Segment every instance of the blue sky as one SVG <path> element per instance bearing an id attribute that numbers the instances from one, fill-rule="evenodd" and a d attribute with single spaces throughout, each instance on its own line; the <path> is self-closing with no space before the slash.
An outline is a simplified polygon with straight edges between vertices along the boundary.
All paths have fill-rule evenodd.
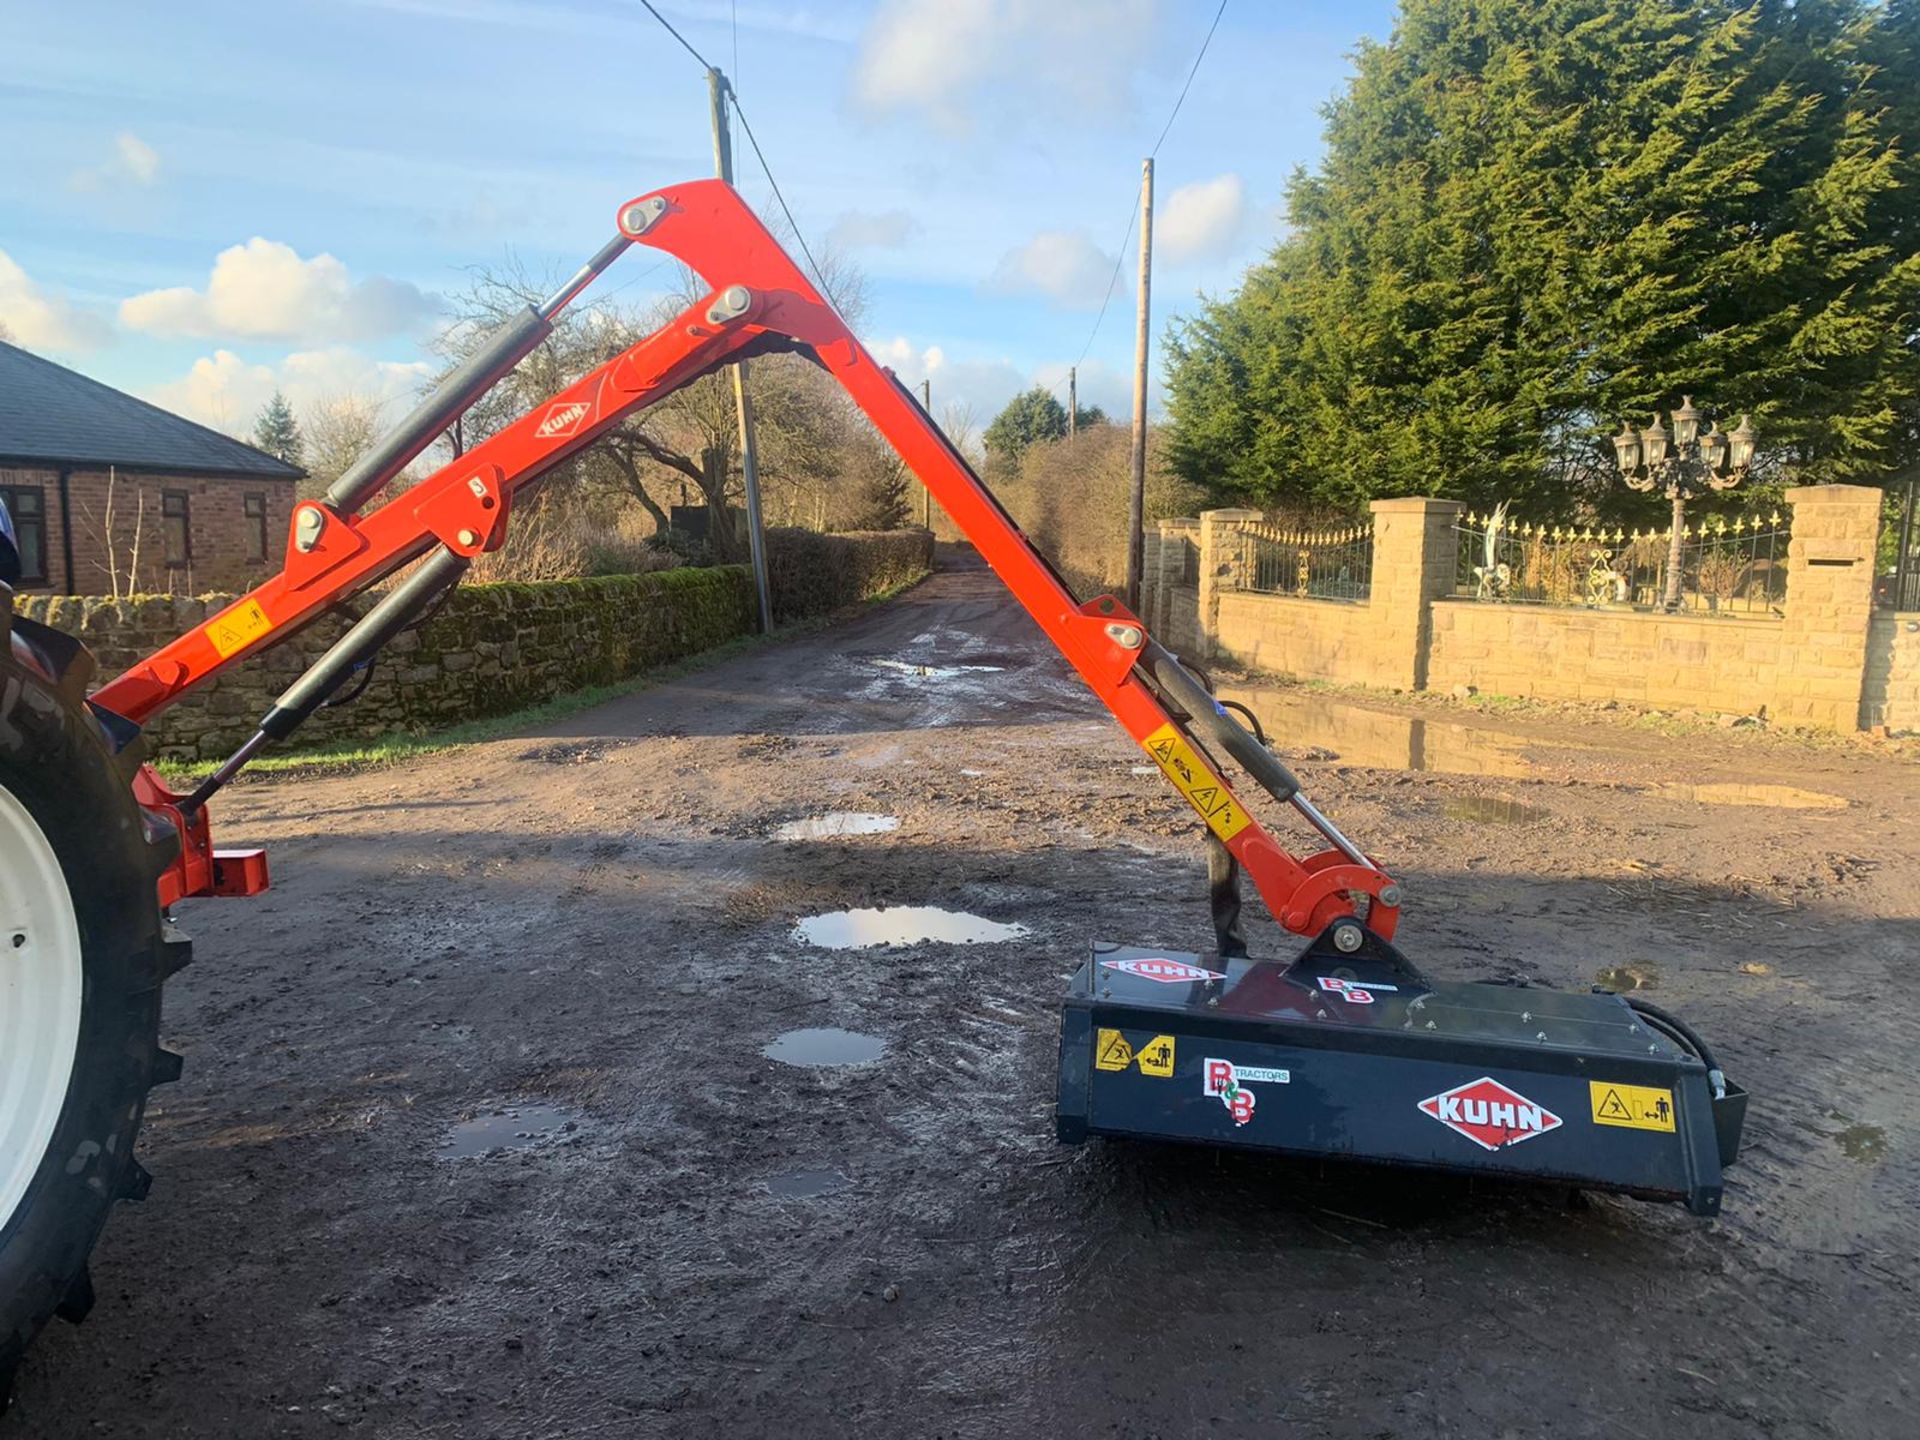
<path id="1" fill-rule="evenodd" d="M 712 167 L 702 70 L 634 0 L 370 0 L 47 4 L 0 0 L 0 321 L 21 344 L 206 422 L 241 431 L 276 385 L 302 406 L 344 392 L 404 396 L 418 384 L 445 295 L 511 252 L 531 271 L 568 272 L 608 235 L 621 200 Z M 931 375 L 937 404 L 970 402 L 982 423 L 1020 386 L 1056 382 L 1086 345 L 1137 189 L 1139 162 L 1159 133 L 1215 9 L 1214 0 L 661 0 L 661 9 L 697 49 L 729 72 L 805 235 L 842 251 L 870 277 L 861 333 L 909 382 Z M 1320 106 L 1341 88 L 1357 38 L 1388 34 L 1388 0 L 1231 0 L 1202 70 L 1159 156 L 1155 324 L 1228 287 L 1274 240 L 1286 175 L 1320 151 Z M 1081 371 L 1082 396 L 1124 413 L 1133 336 L 1132 257 Z M 667 278 L 630 254 L 601 284 L 636 301 Z M 738 135 L 740 187 L 758 205 L 769 197 L 750 153 Z"/>

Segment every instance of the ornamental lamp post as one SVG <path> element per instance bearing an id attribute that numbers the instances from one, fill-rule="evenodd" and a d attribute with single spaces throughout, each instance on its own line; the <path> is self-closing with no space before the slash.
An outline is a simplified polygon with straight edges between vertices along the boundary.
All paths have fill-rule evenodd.
<path id="1" fill-rule="evenodd" d="M 1746 414 L 1733 432 L 1724 435 L 1715 422 L 1704 436 L 1699 431 L 1704 416 L 1687 395 L 1681 407 L 1671 413 L 1672 433 L 1661 427 L 1657 413 L 1651 425 L 1636 433 L 1629 422 L 1611 439 L 1622 478 L 1632 488 L 1642 491 L 1662 489 L 1672 504 L 1671 532 L 1663 609 L 1677 611 L 1681 602 L 1686 502 L 1709 490 L 1722 491 L 1735 487 L 1748 476 L 1757 437 Z"/>

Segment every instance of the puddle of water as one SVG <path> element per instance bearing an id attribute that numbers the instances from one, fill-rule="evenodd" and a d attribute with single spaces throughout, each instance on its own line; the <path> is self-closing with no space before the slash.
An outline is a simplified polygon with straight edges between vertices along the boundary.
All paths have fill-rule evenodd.
<path id="1" fill-rule="evenodd" d="M 549 1104 L 528 1104 L 508 1107 L 455 1124 L 438 1151 L 440 1158 L 457 1159 L 482 1156 L 497 1150 L 513 1150 L 530 1148 L 577 1128 L 577 1114 L 561 1106 Z"/>
<path id="2" fill-rule="evenodd" d="M 797 1169 L 772 1177 L 767 1183 L 768 1191 L 776 1197 L 791 1198 L 814 1198 L 841 1189 L 847 1182 L 846 1177 L 839 1171 L 831 1169 Z"/>
<path id="3" fill-rule="evenodd" d="M 1863 1163 L 1877 1163 L 1884 1158 L 1887 1149 L 1886 1134 L 1882 1127 L 1857 1122 L 1847 1127 L 1833 1137 L 1847 1158 Z"/>
<path id="4" fill-rule="evenodd" d="M 810 840 L 884 833 L 897 829 L 901 822 L 897 817 L 867 812 L 830 812 L 823 815 L 786 822 L 775 830 L 775 837 L 782 840 Z"/>
<path id="5" fill-rule="evenodd" d="M 522 760 L 553 764 L 580 764 L 600 762 L 608 759 L 613 751 L 619 748 L 621 742 L 607 739 L 556 742 L 524 751 L 517 757 Z"/>
<path id="6" fill-rule="evenodd" d="M 1450 818 L 1478 823 L 1505 824 L 1520 824 L 1536 822 L 1548 818 L 1551 812 L 1507 797 L 1465 796 L 1447 800 L 1443 807 L 1445 815 Z"/>
<path id="7" fill-rule="evenodd" d="M 810 1068 L 870 1064 L 883 1057 L 887 1043 L 880 1038 L 836 1028 L 807 1028 L 785 1032 L 763 1047 L 762 1052 L 766 1057 L 787 1064 Z"/>
<path id="8" fill-rule="evenodd" d="M 994 943 L 1020 938 L 1030 933 L 1023 924 L 997 922 L 969 913 L 928 906 L 905 906 L 888 908 L 847 910 L 806 917 L 796 923 L 794 937 L 814 946 L 839 949 L 907 945 L 930 941 L 945 943 Z"/>
<path id="9" fill-rule="evenodd" d="M 968 673 L 996 673 L 1003 670 L 1004 666 L 979 664 L 945 665 L 917 664 L 893 659 L 875 659 L 871 663 L 878 667 L 895 672 L 916 680 L 926 679 L 937 680 L 951 679 Z"/>
<path id="10" fill-rule="evenodd" d="M 1627 992 L 1654 988 L 1657 980 L 1657 972 L 1650 964 L 1617 966 L 1605 968 L 1596 973 L 1594 982 L 1616 992 Z"/>
<path id="11" fill-rule="evenodd" d="M 1551 743 L 1455 723 L 1389 713 L 1315 693 L 1225 685 L 1219 697 L 1244 702 L 1257 712 L 1277 748 L 1291 755 L 1358 766 L 1501 777 L 1525 776 L 1535 770 L 1524 754 L 1527 747 Z M 1573 748 L 1553 742 L 1553 748 Z"/>
<path id="12" fill-rule="evenodd" d="M 1737 783 L 1703 783 L 1699 784 L 1667 784 L 1659 787 L 1661 792 L 1704 804 L 1796 809 L 1845 809 L 1850 803 L 1845 797 L 1781 785 Z"/>

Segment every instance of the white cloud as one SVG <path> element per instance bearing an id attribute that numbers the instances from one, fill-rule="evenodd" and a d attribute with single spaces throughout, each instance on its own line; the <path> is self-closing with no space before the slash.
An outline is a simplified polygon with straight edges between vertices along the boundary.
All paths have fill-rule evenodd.
<path id="1" fill-rule="evenodd" d="M 854 210 L 843 213 L 833 224 L 827 235 L 829 245 L 842 250 L 865 248 L 897 249 L 904 245 L 918 233 L 919 223 L 906 211 L 896 209 L 877 213 Z"/>
<path id="2" fill-rule="evenodd" d="M 29 350 L 74 351 L 87 349 L 101 342 L 105 327 L 96 316 L 76 309 L 63 298 L 48 293 L 34 283 L 26 273 L 4 250 L 0 250 L 0 325 L 13 342 Z"/>
<path id="3" fill-rule="evenodd" d="M 1083 231 L 1045 231 L 1003 256 L 987 283 L 988 291 L 1004 294 L 1043 294 L 1064 308 L 1098 310 L 1114 277 L 1115 258 L 1100 249 Z"/>
<path id="4" fill-rule="evenodd" d="M 971 410 L 975 427 L 984 428 L 1014 396 L 1038 384 L 1053 390 L 1065 404 L 1067 371 L 1065 365 L 1047 365 L 1028 372 L 1007 359 L 957 360 L 949 357 L 941 346 L 917 347 L 903 335 L 888 339 L 867 341 L 868 348 L 880 362 L 892 368 L 904 384 L 918 393 L 922 380 L 930 382 L 933 414 L 938 418 L 947 417 L 953 407 Z M 1127 414 L 1129 389 L 1126 377 L 1097 362 L 1079 367 L 1079 398 L 1082 409 L 1100 403 L 1111 417 Z"/>
<path id="5" fill-rule="evenodd" d="M 113 156 L 99 165 L 77 169 L 68 179 L 69 188 L 86 191 L 122 188 L 128 184 L 147 188 L 158 182 L 161 157 L 153 147 L 132 133 L 124 131 L 115 136 Z"/>
<path id="6" fill-rule="evenodd" d="M 127 327 L 160 336 L 233 337 L 306 341 L 366 339 L 419 328 L 436 312 L 437 303 L 411 284 L 384 277 L 353 280 L 342 262 L 325 252 L 305 260 L 289 245 L 256 236 L 217 255 L 205 290 L 176 287 L 138 294 L 120 303 L 119 317 Z"/>
<path id="7" fill-rule="evenodd" d="M 863 37 L 853 76 L 854 99 L 869 112 L 919 111 L 936 126 L 957 133 L 971 129 L 982 98 L 994 91 L 1016 94 L 1022 106 L 1058 112 L 1120 114 L 1129 100 L 1133 73 L 1151 57 L 1159 0 L 882 0 Z"/>
<path id="8" fill-rule="evenodd" d="M 318 404 L 348 395 L 368 397 L 387 407 L 414 396 L 433 368 L 425 362 L 378 361 L 350 348 L 338 346 L 289 354 L 276 365 L 247 362 L 230 350 L 220 349 L 195 361 L 184 377 L 143 391 L 143 397 L 167 410 L 232 433 L 249 432 L 255 417 L 276 391 L 285 394 L 299 416 Z"/>
<path id="9" fill-rule="evenodd" d="M 121 132 L 116 138 L 116 148 L 119 161 L 124 170 L 140 185 L 152 185 L 158 179 L 159 155 L 152 147 L 130 132 Z"/>
<path id="10" fill-rule="evenodd" d="M 904 335 L 885 339 L 869 339 L 864 343 L 877 360 L 895 371 L 901 381 L 918 394 L 922 380 L 930 381 L 934 416 L 943 418 L 952 404 L 971 408 L 976 426 L 984 428 L 1014 396 L 1036 385 L 1049 389 L 1065 404 L 1068 393 L 1068 365 L 1054 361 L 1026 370 L 1007 359 L 954 360 L 940 346 L 918 347 Z M 1095 359 L 1078 366 L 1077 391 L 1081 408 L 1101 407 L 1109 420 L 1126 425 L 1132 413 L 1132 373 Z M 1163 403 L 1157 380 L 1149 388 L 1149 415 L 1157 417 Z"/>
<path id="11" fill-rule="evenodd" d="M 1175 189 L 1154 221 L 1154 246 L 1171 262 L 1218 260 L 1230 253 L 1242 230 L 1247 215 L 1244 183 L 1237 174 L 1229 173 L 1207 180 L 1194 182 Z"/>

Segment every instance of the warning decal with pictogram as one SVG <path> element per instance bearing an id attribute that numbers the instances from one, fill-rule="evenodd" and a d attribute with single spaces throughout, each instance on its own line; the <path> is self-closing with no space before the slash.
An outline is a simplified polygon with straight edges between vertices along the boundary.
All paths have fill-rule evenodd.
<path id="1" fill-rule="evenodd" d="M 1589 1085 L 1593 1120 L 1596 1124 L 1674 1133 L 1676 1125 L 1672 1093 L 1669 1089 L 1592 1081 Z"/>
<path id="2" fill-rule="evenodd" d="M 1095 1052 L 1096 1068 L 1106 1071 L 1125 1071 L 1133 1062 L 1133 1051 L 1121 1032 L 1115 1029 L 1099 1029 Z"/>
<path id="3" fill-rule="evenodd" d="M 1175 1038 L 1169 1035 L 1156 1035 L 1135 1049 L 1119 1029 L 1102 1028 L 1097 1031 L 1095 1047 L 1095 1067 L 1101 1071 L 1121 1072 L 1136 1064 L 1142 1074 L 1159 1078 L 1169 1078 L 1173 1075 L 1175 1056 Z"/>

